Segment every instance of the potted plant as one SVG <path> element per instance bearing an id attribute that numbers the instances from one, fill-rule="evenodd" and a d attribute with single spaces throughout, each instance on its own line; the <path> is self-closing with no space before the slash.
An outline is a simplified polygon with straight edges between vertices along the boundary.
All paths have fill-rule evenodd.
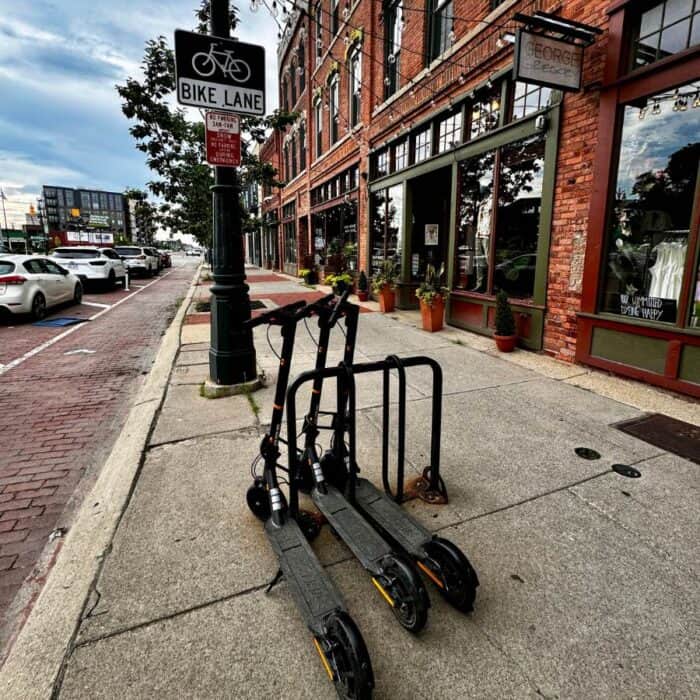
<path id="1" fill-rule="evenodd" d="M 396 273 L 393 261 L 389 260 L 384 260 L 381 271 L 374 275 L 372 282 L 372 290 L 379 298 L 381 312 L 386 313 L 393 312 L 395 307 L 395 293 Z"/>
<path id="2" fill-rule="evenodd" d="M 344 293 L 346 289 L 352 286 L 353 278 L 348 272 L 341 272 L 340 273 L 327 275 L 325 279 L 325 284 L 332 286 L 333 290 L 336 295 L 340 296 Z"/>
<path id="3" fill-rule="evenodd" d="M 517 339 L 514 316 L 509 302 L 507 294 L 504 290 L 500 290 L 496 297 L 495 333 L 494 336 L 498 349 L 502 352 L 512 352 L 515 346 Z"/>
<path id="4" fill-rule="evenodd" d="M 441 330 L 443 325 L 445 302 L 444 294 L 447 289 L 440 285 L 440 281 L 444 273 L 444 265 L 442 265 L 438 273 L 433 265 L 427 264 L 424 281 L 419 286 L 415 293 L 420 303 L 423 330 L 434 332 Z"/>
<path id="5" fill-rule="evenodd" d="M 369 286 L 367 277 L 363 269 L 359 276 L 357 286 L 357 290 L 358 300 L 362 302 L 366 302 L 369 297 Z"/>

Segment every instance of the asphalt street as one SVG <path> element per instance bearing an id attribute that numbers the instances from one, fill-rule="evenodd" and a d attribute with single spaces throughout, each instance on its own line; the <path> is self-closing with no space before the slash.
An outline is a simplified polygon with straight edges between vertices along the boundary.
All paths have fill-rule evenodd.
<path id="1" fill-rule="evenodd" d="M 2 443 L 0 454 L 0 612 L 3 616 L 0 647 L 16 634 L 37 596 L 61 546 L 62 534 L 69 527 L 74 506 L 81 502 L 117 438 L 134 395 L 151 366 L 162 336 L 192 280 L 198 259 L 173 256 L 173 266 L 151 279 L 133 279 L 128 290 L 103 291 L 88 286 L 82 304 L 53 309 L 49 317 L 73 316 L 87 319 L 85 323 L 65 328 L 36 327 L 27 319 L 6 320 L 0 324 L 0 432 Z"/>

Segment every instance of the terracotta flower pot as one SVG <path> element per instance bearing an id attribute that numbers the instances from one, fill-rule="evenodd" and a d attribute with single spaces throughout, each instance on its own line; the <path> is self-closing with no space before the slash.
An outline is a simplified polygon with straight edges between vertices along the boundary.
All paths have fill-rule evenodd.
<path id="1" fill-rule="evenodd" d="M 380 310 L 383 313 L 389 313 L 394 311 L 395 307 L 395 291 L 386 284 L 381 290 L 378 295 L 379 296 Z"/>
<path id="2" fill-rule="evenodd" d="M 437 296 L 430 305 L 421 299 L 420 305 L 423 329 L 429 332 L 435 332 L 443 329 L 444 309 L 444 298 L 441 296 Z"/>
<path id="3" fill-rule="evenodd" d="M 362 291 L 358 290 L 357 294 L 359 302 L 364 302 L 368 301 L 369 297 L 369 292 L 367 291 Z"/>
<path id="4" fill-rule="evenodd" d="M 494 333 L 494 338 L 499 351 L 504 352 L 512 352 L 514 349 L 517 341 L 518 335 L 505 336 L 501 336 Z"/>

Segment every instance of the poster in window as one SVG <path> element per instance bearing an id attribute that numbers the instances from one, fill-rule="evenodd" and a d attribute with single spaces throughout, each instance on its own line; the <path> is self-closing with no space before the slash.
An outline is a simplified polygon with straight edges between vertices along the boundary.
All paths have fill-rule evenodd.
<path id="1" fill-rule="evenodd" d="M 439 224 L 425 224 L 425 246 L 437 246 L 439 243 Z"/>

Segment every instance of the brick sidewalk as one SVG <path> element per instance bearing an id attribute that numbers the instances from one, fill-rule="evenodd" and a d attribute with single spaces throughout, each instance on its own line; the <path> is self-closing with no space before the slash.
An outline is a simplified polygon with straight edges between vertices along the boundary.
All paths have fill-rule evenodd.
<path id="1" fill-rule="evenodd" d="M 172 270 L 172 274 L 3 375 L 0 397 L 0 434 L 2 441 L 0 452 L 0 613 L 5 613 L 25 578 L 32 572 L 52 530 L 66 521 L 59 516 L 66 507 L 84 477 L 99 467 L 113 445 L 141 376 L 149 369 L 163 333 L 175 313 L 177 298 L 185 294 L 193 273 L 192 267 Z M 65 355 L 75 349 L 90 349 L 94 354 Z M 8 333 L 20 329 L 2 329 Z"/>

